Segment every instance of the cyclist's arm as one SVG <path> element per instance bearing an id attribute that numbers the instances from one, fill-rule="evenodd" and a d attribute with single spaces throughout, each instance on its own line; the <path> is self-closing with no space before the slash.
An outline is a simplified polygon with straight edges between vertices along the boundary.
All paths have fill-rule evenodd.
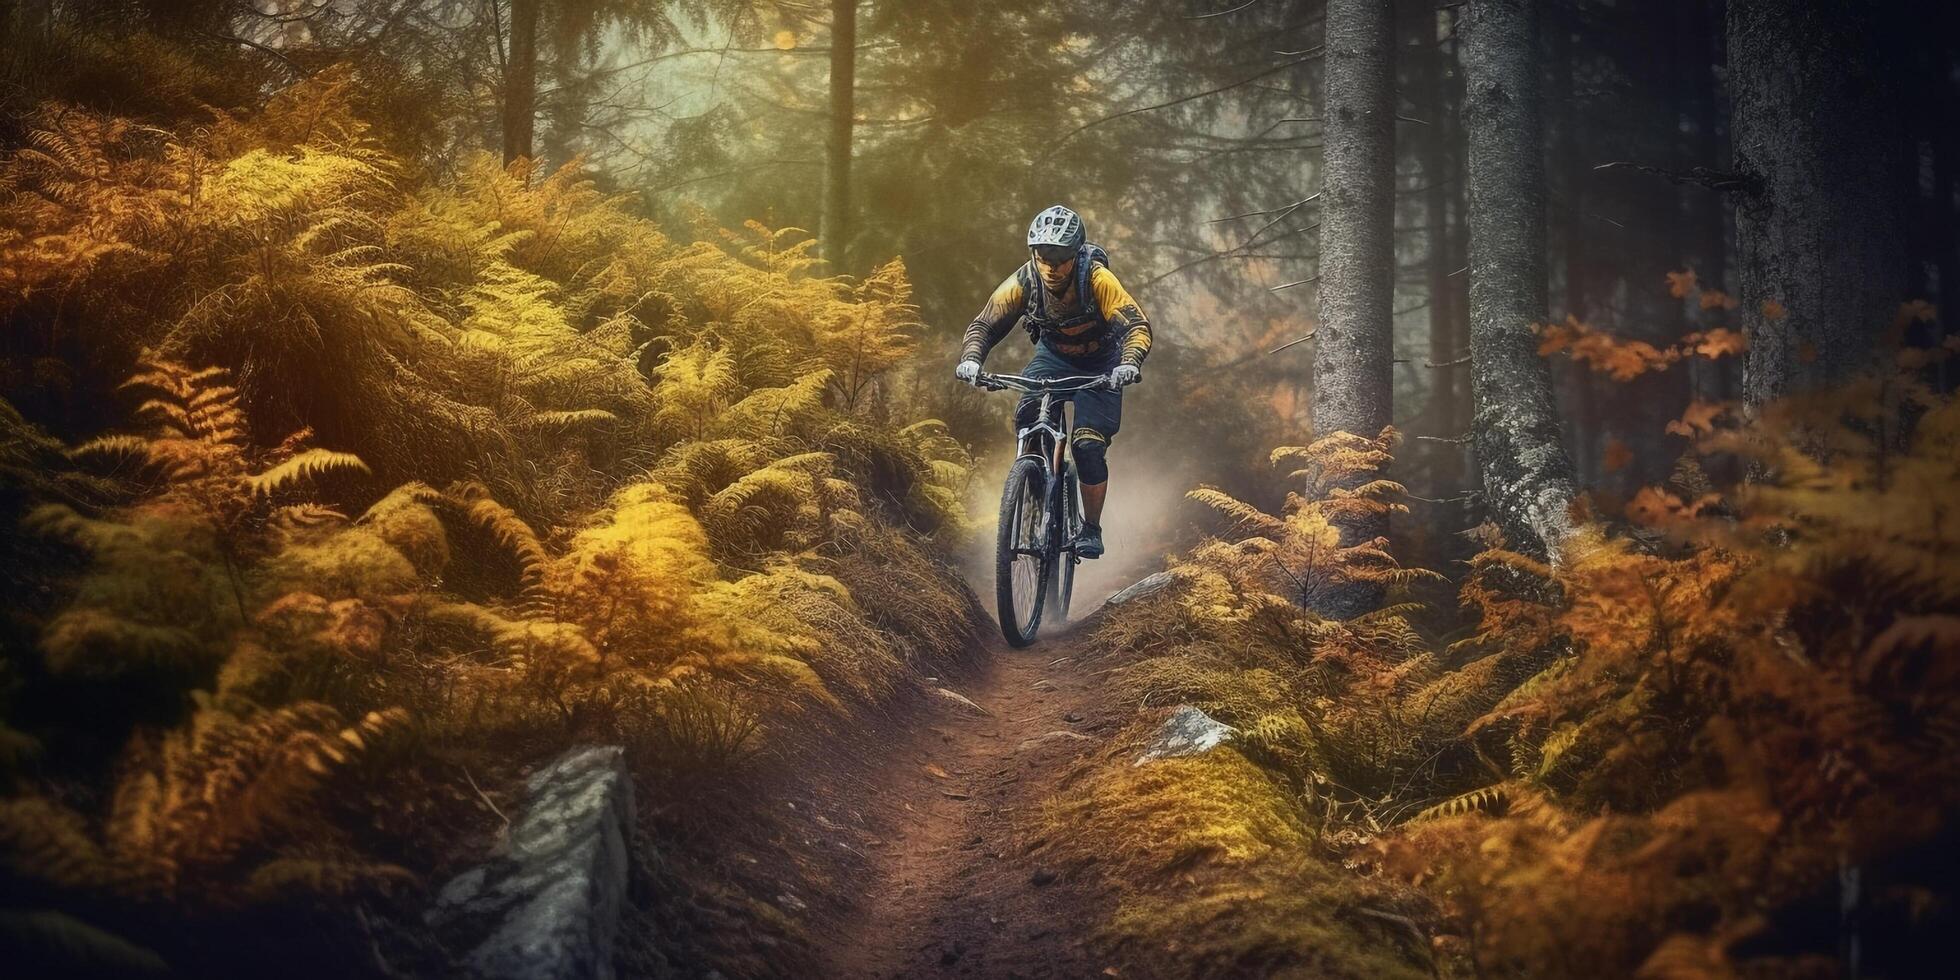
<path id="1" fill-rule="evenodd" d="M 995 344 L 1001 340 L 1025 311 L 1027 297 L 1017 272 L 1008 276 L 995 290 L 982 310 L 969 325 L 965 334 L 961 355 L 962 360 L 982 361 Z"/>
<path id="2" fill-rule="evenodd" d="M 1140 306 L 1112 272 L 1099 264 L 1091 272 L 1091 286 L 1095 291 L 1098 305 L 1114 332 L 1123 337 L 1121 363 L 1140 367 L 1150 349 L 1152 336 L 1150 324 Z"/>

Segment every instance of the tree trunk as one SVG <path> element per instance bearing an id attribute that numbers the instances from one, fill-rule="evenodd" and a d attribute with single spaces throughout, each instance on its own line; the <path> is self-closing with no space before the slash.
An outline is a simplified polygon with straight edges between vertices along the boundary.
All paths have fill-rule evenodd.
<path id="1" fill-rule="evenodd" d="M 0 79 L 12 80 L 16 65 L 19 60 L 18 42 L 19 38 L 14 29 L 14 23 L 16 15 L 16 0 L 0 0 Z"/>
<path id="2" fill-rule="evenodd" d="M 1840 380 L 1874 363 L 1875 339 L 1891 322 L 1904 291 L 1905 243 L 1897 178 L 1904 133 L 1889 79 L 1895 67 L 1881 52 L 1880 3 L 1814 3 L 1809 0 L 1732 0 L 1727 25 L 1734 168 L 1757 183 L 1738 198 L 1736 220 L 1742 322 L 1750 342 L 1741 388 L 1749 406 Z M 1781 315 L 1764 311 L 1773 302 Z"/>
<path id="3" fill-rule="evenodd" d="M 1466 80 L 1473 422 L 1472 445 L 1481 472 L 1486 506 L 1514 549 L 1554 557 L 1569 524 L 1568 506 L 1574 493 L 1572 464 L 1560 440 L 1547 366 L 1538 355 L 1532 325 L 1544 319 L 1547 302 L 1547 268 L 1541 112 L 1536 51 L 1537 0 L 1470 0 L 1461 32 Z"/>
<path id="4" fill-rule="evenodd" d="M 829 85 L 830 116 L 826 145 L 825 184 L 819 230 L 819 245 L 834 271 L 843 271 L 852 233 L 850 225 L 852 147 L 855 109 L 855 65 L 857 0 L 831 0 L 832 20 Z"/>
<path id="5" fill-rule="evenodd" d="M 541 0 L 510 0 L 509 50 L 504 79 L 502 126 L 502 156 L 506 166 L 521 158 L 530 159 L 533 155 L 536 84 L 537 40 Z"/>
<path id="6" fill-rule="evenodd" d="M 1392 0 L 1329 0 L 1327 9 L 1324 126 L 1318 297 L 1311 406 L 1312 425 L 1318 437 L 1344 431 L 1371 438 L 1391 422 L 1393 281 L 1396 267 L 1393 247 L 1395 80 Z M 1380 600 L 1376 590 L 1346 589 L 1320 604 L 1324 613 L 1343 617 L 1360 613 Z M 1344 520 L 1341 525 L 1345 544 L 1360 544 L 1387 534 L 1386 517 Z"/>
<path id="7" fill-rule="evenodd" d="M 1447 367 L 1432 368 L 1430 417 L 1437 436 L 1454 437 L 1466 423 L 1466 414 L 1460 410 L 1458 379 L 1463 369 L 1454 363 L 1463 355 L 1459 345 L 1458 286 L 1454 277 L 1459 267 L 1451 211 L 1461 190 L 1454 141 L 1457 136 L 1448 73 L 1452 57 L 1436 39 L 1433 19 L 1421 36 L 1430 47 L 1429 106 L 1432 121 L 1423 142 L 1424 207 L 1427 219 L 1429 319 L 1429 362 Z M 1435 474 L 1439 486 L 1445 490 L 1437 496 L 1454 496 L 1461 488 L 1460 452 L 1445 452 Z"/>
<path id="8" fill-rule="evenodd" d="M 1556 275 L 1562 314 L 1584 320 L 1590 317 L 1591 278 L 1588 274 L 1590 231 L 1586 226 L 1587 182 L 1591 175 L 1580 133 L 1582 121 L 1575 85 L 1575 64 L 1578 59 L 1571 26 L 1554 15 L 1540 26 L 1554 100 L 1550 124 L 1548 179 L 1558 180 L 1556 201 L 1547 228 L 1557 232 L 1549 255 L 1557 256 Z M 1562 358 L 1558 363 L 1546 362 L 1552 373 L 1554 397 L 1563 397 L 1571 408 L 1571 449 L 1576 481 L 1580 485 L 1599 486 L 1603 473 L 1603 448 L 1614 435 L 1601 415 L 1593 371 L 1586 365 Z"/>
<path id="9" fill-rule="evenodd" d="M 1685 53 L 1678 68 L 1683 85 L 1684 112 L 1693 127 L 1685 148 L 1685 167 L 1701 166 L 1722 172 L 1730 171 L 1723 134 L 1723 107 L 1715 66 L 1723 62 L 1723 43 L 1718 0 L 1691 0 L 1683 5 L 1684 21 L 1676 34 Z M 1729 209 L 1698 188 L 1683 188 L 1684 223 L 1694 230 L 1694 267 L 1704 288 L 1729 291 L 1727 256 Z M 1695 377 L 1695 396 L 1718 402 L 1730 398 L 1729 381 L 1733 358 L 1710 359 L 1694 358 L 1689 362 Z M 1727 318 L 1702 317 L 1703 328 Z"/>

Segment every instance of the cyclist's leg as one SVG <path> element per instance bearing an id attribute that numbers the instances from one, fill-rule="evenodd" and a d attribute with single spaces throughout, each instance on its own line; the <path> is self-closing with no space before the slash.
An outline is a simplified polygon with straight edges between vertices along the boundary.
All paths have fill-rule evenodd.
<path id="1" fill-rule="evenodd" d="M 1099 526 L 1109 479 L 1106 455 L 1107 449 L 1120 427 L 1122 390 L 1092 390 L 1078 393 L 1075 398 L 1075 417 L 1071 437 L 1071 448 L 1081 480 L 1085 522 Z"/>

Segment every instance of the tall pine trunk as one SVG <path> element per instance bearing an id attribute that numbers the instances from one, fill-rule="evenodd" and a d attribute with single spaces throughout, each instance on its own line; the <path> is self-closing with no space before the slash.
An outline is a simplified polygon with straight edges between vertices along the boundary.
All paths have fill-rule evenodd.
<path id="1" fill-rule="evenodd" d="M 1675 74 L 1684 118 L 1693 126 L 1684 144 L 1684 167 L 1703 166 L 1720 172 L 1729 170 L 1723 131 L 1723 103 L 1714 66 L 1723 62 L 1721 16 L 1718 0 L 1688 0 L 1681 5 L 1681 22 L 1675 34 L 1678 57 Z M 1705 289 L 1731 290 L 1727 261 L 1729 209 L 1697 188 L 1684 188 L 1680 196 L 1684 225 L 1692 230 L 1692 266 Z M 1717 401 L 1731 398 L 1729 380 L 1733 358 L 1708 359 L 1696 358 L 1689 363 L 1695 379 L 1695 397 Z"/>
<path id="2" fill-rule="evenodd" d="M 1456 152 L 1456 104 L 1450 70 L 1454 63 L 1453 50 L 1437 40 L 1436 13 L 1425 5 L 1428 16 L 1418 37 L 1427 49 L 1428 107 L 1431 123 L 1424 131 L 1422 165 L 1426 223 L 1429 362 L 1436 365 L 1431 374 L 1431 426 L 1437 435 L 1452 436 L 1461 431 L 1468 414 L 1461 410 L 1460 385 L 1461 367 L 1455 363 L 1461 358 L 1458 269 L 1461 252 L 1456 248 L 1460 218 L 1452 220 L 1452 211 L 1460 211 L 1460 161 Z M 1435 473 L 1441 496 L 1454 496 L 1461 488 L 1461 452 L 1442 453 Z"/>
<path id="3" fill-rule="evenodd" d="M 829 85 L 830 116 L 826 142 L 825 184 L 819 230 L 820 247 L 835 272 L 845 264 L 852 230 L 850 223 L 852 149 L 855 107 L 855 64 L 857 0 L 831 0 L 832 20 Z"/>
<path id="4" fill-rule="evenodd" d="M 1556 97 L 1550 121 L 1548 180 L 1557 179 L 1556 203 L 1548 220 L 1548 234 L 1556 230 L 1550 254 L 1560 257 L 1558 263 L 1548 268 L 1557 272 L 1559 312 L 1584 321 L 1591 317 L 1590 230 L 1586 225 L 1588 179 L 1591 175 L 1581 140 L 1582 119 L 1575 87 L 1575 65 L 1577 60 L 1572 27 L 1555 16 L 1540 25 L 1552 90 Z M 1603 449 L 1613 434 L 1600 415 L 1594 375 L 1587 365 L 1564 359 L 1558 364 L 1549 363 L 1555 397 L 1564 397 L 1574 419 L 1571 450 L 1576 479 L 1580 484 L 1597 486 L 1603 474 Z"/>
<path id="5" fill-rule="evenodd" d="M 1897 181 L 1904 132 L 1889 79 L 1896 67 L 1882 52 L 1881 4 L 1803 0 L 1732 0 L 1727 25 L 1734 168 L 1754 182 L 1737 200 L 1738 273 L 1742 320 L 1750 342 L 1741 388 L 1750 405 L 1843 379 L 1872 363 L 1876 339 L 1904 297 L 1906 256 Z"/>
<path id="6" fill-rule="evenodd" d="M 510 0 L 509 50 L 505 68 L 502 114 L 502 156 L 506 166 L 519 158 L 530 159 L 533 155 L 536 82 L 537 42 L 541 0 Z"/>
<path id="7" fill-rule="evenodd" d="M 1393 293 L 1395 266 L 1393 245 L 1395 81 L 1392 0 L 1329 0 L 1327 11 L 1324 126 L 1317 326 L 1315 332 L 1311 418 L 1317 436 L 1345 431 L 1372 438 L 1391 422 Z M 1329 615 L 1353 616 L 1379 600 L 1373 589 L 1345 589 L 1317 604 Z M 1342 521 L 1345 544 L 1360 544 L 1387 534 L 1386 516 Z"/>
<path id="8" fill-rule="evenodd" d="M 1467 130 L 1473 423 L 1471 441 L 1481 473 L 1486 506 L 1514 549 L 1554 556 L 1569 523 L 1568 507 L 1575 491 L 1572 464 L 1561 443 L 1547 366 L 1539 356 L 1532 325 L 1546 318 L 1547 268 L 1541 109 L 1536 53 L 1537 0 L 1470 0 L 1461 32 L 1466 75 L 1465 122 Z"/>

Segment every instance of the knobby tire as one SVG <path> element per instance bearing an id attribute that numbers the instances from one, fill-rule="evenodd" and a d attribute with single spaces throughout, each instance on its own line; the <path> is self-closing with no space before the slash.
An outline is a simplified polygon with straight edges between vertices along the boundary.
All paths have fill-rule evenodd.
<path id="1" fill-rule="evenodd" d="M 1039 557 L 1034 558 L 1036 579 L 1025 600 L 1033 608 L 1025 610 L 1018 608 L 1014 590 L 1014 573 L 1017 560 L 1028 557 L 1016 554 L 1015 548 L 1033 548 L 1047 518 L 1045 504 L 1046 475 L 1040 460 L 1021 457 L 1010 469 L 1003 491 L 997 536 L 996 587 L 999 620 L 1003 636 L 1012 647 L 1024 647 L 1032 643 L 1038 632 L 1044 599 L 1049 586 L 1051 563 Z"/>
<path id="2" fill-rule="evenodd" d="M 1048 594 L 1044 612 L 1059 623 L 1067 623 L 1071 604 L 1072 592 L 1077 563 L 1072 548 L 1072 542 L 1081 529 L 1081 505 L 1077 474 L 1071 461 L 1064 460 L 1062 464 L 1062 480 L 1059 500 L 1062 518 L 1059 531 L 1062 541 L 1071 546 L 1058 551 L 1050 573 Z"/>

